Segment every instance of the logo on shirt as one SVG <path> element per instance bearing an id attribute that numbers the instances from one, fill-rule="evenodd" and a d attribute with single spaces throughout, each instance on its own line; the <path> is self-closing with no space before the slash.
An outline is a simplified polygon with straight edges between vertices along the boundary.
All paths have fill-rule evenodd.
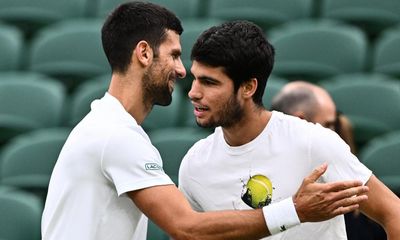
<path id="1" fill-rule="evenodd" d="M 156 163 L 146 163 L 145 165 L 145 169 L 148 170 L 161 170 L 162 168 L 161 166 Z"/>
<path id="2" fill-rule="evenodd" d="M 273 189 L 271 181 L 266 176 L 260 175 L 255 175 L 250 177 L 246 184 L 243 185 L 242 194 L 242 200 L 249 206 L 255 209 L 257 208 L 261 208 L 265 206 L 270 204 L 272 200 L 272 193 Z"/>

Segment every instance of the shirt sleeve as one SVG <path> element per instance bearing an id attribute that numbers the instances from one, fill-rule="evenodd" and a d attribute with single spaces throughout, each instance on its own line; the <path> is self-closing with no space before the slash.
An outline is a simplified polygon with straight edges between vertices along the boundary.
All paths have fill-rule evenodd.
<path id="1" fill-rule="evenodd" d="M 326 172 L 322 177 L 323 181 L 330 182 L 348 180 L 360 180 L 364 184 L 368 181 L 372 174 L 372 172 L 365 165 L 361 163 L 355 155 L 351 153 L 350 147 L 333 131 L 316 125 L 316 128 L 311 136 L 310 149 L 310 153 L 311 161 L 321 164 L 325 162 L 328 163 L 328 168 Z"/>
<path id="2" fill-rule="evenodd" d="M 192 193 L 191 189 L 196 187 L 192 180 L 191 182 L 190 166 L 190 162 L 195 160 L 191 158 L 195 155 L 193 154 L 194 150 L 194 147 L 192 147 L 184 157 L 181 163 L 179 170 L 179 189 L 184 195 L 190 204 L 192 208 L 193 209 L 197 211 L 204 211 L 192 195 Z"/>
<path id="3" fill-rule="evenodd" d="M 173 184 L 172 180 L 169 177 L 163 170 L 163 165 L 162 160 L 158 151 L 149 141 L 139 134 L 132 130 L 123 129 L 114 131 L 105 145 L 103 149 L 102 160 L 102 169 L 106 177 L 114 184 L 119 196 L 126 192 L 154 186 L 162 185 Z"/>

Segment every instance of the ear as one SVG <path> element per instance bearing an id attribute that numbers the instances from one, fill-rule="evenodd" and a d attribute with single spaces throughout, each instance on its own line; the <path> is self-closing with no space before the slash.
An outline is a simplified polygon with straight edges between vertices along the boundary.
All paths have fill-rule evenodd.
<path id="1" fill-rule="evenodd" d="M 258 82 L 256 78 L 251 78 L 250 80 L 243 83 L 241 87 L 242 91 L 242 96 L 245 98 L 252 98 L 252 97 L 257 89 L 258 85 Z"/>
<path id="2" fill-rule="evenodd" d="M 151 64 L 153 57 L 153 51 L 149 44 L 145 41 L 140 41 L 136 46 L 132 55 L 132 57 L 135 57 L 138 61 L 138 62 L 144 66 L 147 66 Z"/>

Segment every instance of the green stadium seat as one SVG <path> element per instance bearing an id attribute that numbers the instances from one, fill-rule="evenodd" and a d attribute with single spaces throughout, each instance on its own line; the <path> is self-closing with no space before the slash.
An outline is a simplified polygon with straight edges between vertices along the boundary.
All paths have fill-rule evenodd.
<path id="1" fill-rule="evenodd" d="M 35 79 L 39 75 L 34 75 L 30 82 L 26 79 L 6 78 L 6 76 L 3 80 L 0 73 L 0 142 L 3 143 L 9 139 L 21 133 L 40 128 L 58 126 L 61 122 L 62 111 L 65 103 L 65 88 L 61 83 L 49 78 Z"/>
<path id="2" fill-rule="evenodd" d="M 0 71 L 5 71 L 18 70 L 21 66 L 22 61 L 21 60 L 23 50 L 24 46 L 24 40 L 22 34 L 20 30 L 12 26 L 4 24 L 0 24 L 0 64 Z"/>
<path id="3" fill-rule="evenodd" d="M 265 30 L 289 21 L 292 21 L 311 17 L 313 9 L 313 0 L 254 0 L 250 1 L 236 0 L 211 0 L 209 3 L 208 16 L 225 20 L 248 20 L 257 24 Z"/>
<path id="4" fill-rule="evenodd" d="M 27 37 L 34 35 L 36 31 L 45 26 L 64 19 L 82 17 L 85 15 L 87 0 L 56 0 L 58 1 L 48 0 L 0 0 L 0 20 L 17 26 L 25 33 Z"/>
<path id="5" fill-rule="evenodd" d="M 96 99 L 99 99 L 103 97 L 108 88 L 111 78 L 110 74 L 106 74 L 89 80 L 77 86 L 76 90 L 72 94 L 70 98 L 69 112 L 67 121 L 67 125 L 72 126 L 76 125 L 90 110 L 90 103 Z"/>
<path id="6" fill-rule="evenodd" d="M 373 56 L 372 71 L 391 75 L 400 78 L 400 25 L 386 30 L 377 38 L 374 48 L 373 52 Z"/>
<path id="7" fill-rule="evenodd" d="M 344 21 L 362 28 L 372 39 L 376 36 L 384 29 L 400 22 L 400 1 L 396 0 L 325 0 L 321 0 L 321 17 Z"/>
<path id="8" fill-rule="evenodd" d="M 43 205 L 40 200 L 34 195 L 21 191 L 14 191 L 12 192 L 0 192 L 0 239 L 9 240 L 40 240 L 41 238 L 40 231 L 41 217 L 43 209 Z"/>
<path id="9" fill-rule="evenodd" d="M 199 17 L 200 13 L 200 6 L 201 8 L 200 2 L 205 0 L 184 0 L 186 1 L 178 0 L 150 0 L 147 2 L 151 2 L 165 7 L 173 12 L 180 18 L 195 18 Z M 97 0 L 97 10 L 95 14 L 98 17 L 104 17 L 108 15 L 112 10 L 122 3 L 127 2 L 127 0 Z"/>
<path id="10" fill-rule="evenodd" d="M 42 29 L 38 33 L 33 40 L 31 47 L 30 57 L 28 66 L 29 70 L 39 72 L 61 80 L 70 89 L 87 79 L 111 72 L 110 68 L 102 47 L 101 40 L 101 29 L 103 20 L 97 19 L 75 19 L 62 21 Z"/>
<path id="11" fill-rule="evenodd" d="M 271 30 L 267 35 L 270 41 L 274 46 L 276 50 L 276 59 L 274 68 L 272 73 L 290 80 L 297 79 L 306 79 L 312 82 L 339 74 L 364 71 L 367 54 L 367 40 L 365 34 L 360 30 L 354 27 L 336 22 L 324 20 L 309 20 L 289 23 Z"/>
<path id="12" fill-rule="evenodd" d="M 271 106 L 272 100 L 276 94 L 280 91 L 285 84 L 288 83 L 288 80 L 272 75 L 268 78 L 267 84 L 263 97 L 263 103 L 264 105 L 268 110 Z"/>
<path id="13" fill-rule="evenodd" d="M 26 190 L 36 194 L 41 197 L 44 202 L 51 174 L 60 152 L 69 134 L 70 130 L 69 128 L 43 128 L 37 130 L 22 134 L 14 138 L 5 145 L 3 146 L 0 158 L 0 184 L 10 186 Z"/>
<path id="14" fill-rule="evenodd" d="M 397 80 L 386 78 L 376 80 L 370 79 L 351 78 L 351 74 L 334 78 L 321 82 L 321 84 L 330 94 L 336 104 L 337 108 L 347 116 L 348 116 L 353 125 L 355 141 L 359 150 L 367 142 L 373 138 L 386 133 L 400 128 L 400 84 Z"/>
<path id="15" fill-rule="evenodd" d="M 205 131 L 203 131 L 199 128 L 186 127 L 179 127 L 177 128 L 167 128 L 155 130 L 151 131 L 149 135 L 153 145 L 158 149 L 163 160 L 163 167 L 164 171 L 168 174 L 175 183 L 178 184 L 178 174 L 181 161 L 191 146 L 197 141 L 205 137 L 209 134 Z"/>
<path id="16" fill-rule="evenodd" d="M 400 192 L 400 135 L 400 131 L 395 131 L 373 139 L 361 150 L 360 154 L 360 158 L 363 163 L 372 170 L 375 175 L 382 181 L 393 191 L 399 194 Z"/>

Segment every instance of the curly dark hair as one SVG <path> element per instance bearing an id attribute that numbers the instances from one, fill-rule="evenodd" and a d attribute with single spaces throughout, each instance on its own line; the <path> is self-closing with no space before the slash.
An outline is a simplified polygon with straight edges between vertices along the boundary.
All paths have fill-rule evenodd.
<path id="1" fill-rule="evenodd" d="M 268 78 L 271 72 L 273 67 L 275 51 L 272 45 L 267 41 L 261 28 L 254 24 L 248 21 L 231 21 L 211 28 L 203 32 L 197 40 L 192 49 L 191 56 L 191 60 L 214 67 L 222 67 L 226 75 L 233 80 L 235 93 L 243 83 L 255 77 L 258 82 L 258 86 L 252 100 L 259 106 L 263 106 L 262 99 Z"/>

